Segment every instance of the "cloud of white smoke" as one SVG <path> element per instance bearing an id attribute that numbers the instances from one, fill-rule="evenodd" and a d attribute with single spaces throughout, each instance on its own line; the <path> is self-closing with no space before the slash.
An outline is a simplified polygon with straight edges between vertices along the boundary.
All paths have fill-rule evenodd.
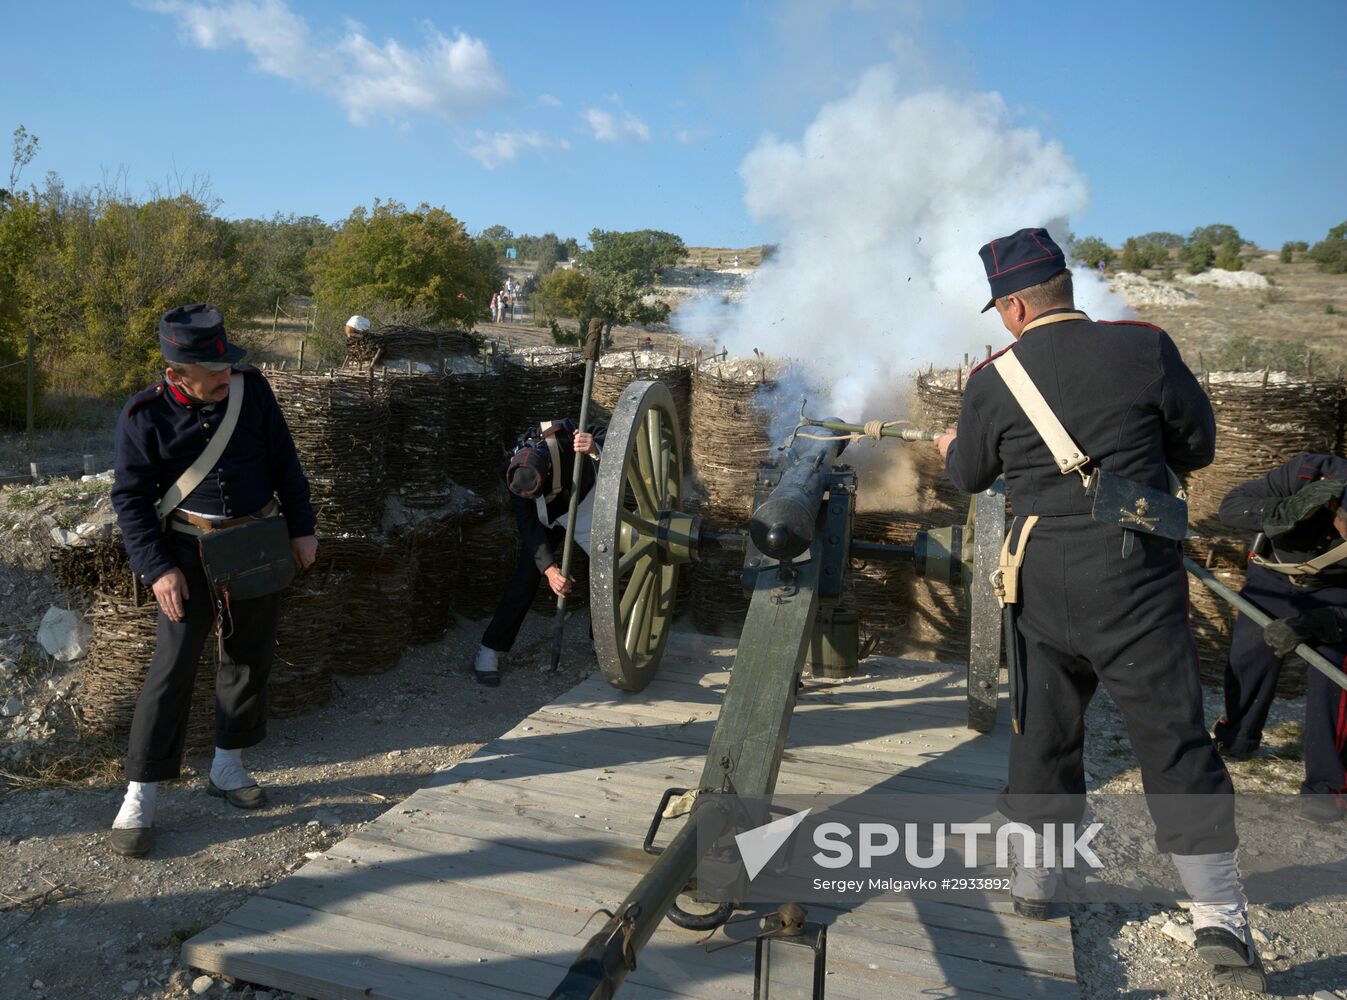
<path id="1" fill-rule="evenodd" d="M 989 294 L 977 250 L 983 243 L 1027 226 L 1044 226 L 1061 242 L 1066 239 L 1069 218 L 1087 207 L 1087 184 L 1063 148 L 1034 129 L 1017 126 L 999 95 L 934 90 L 904 95 L 894 66 L 867 70 L 849 95 L 825 106 L 797 141 L 765 137 L 740 165 L 749 211 L 770 231 L 779 251 L 762 265 L 737 305 L 694 299 L 672 319 L 684 333 L 728 347 L 731 354 L 747 354 L 756 347 L 774 356 L 796 358 L 808 371 L 816 393 L 826 386 L 827 396 L 810 403 L 811 412 L 858 420 L 897 416 L 912 372 L 929 364 L 951 365 L 1011 342 L 994 313 L 978 314 Z M 1091 273 L 1076 267 L 1077 303 L 1099 319 L 1125 316 L 1125 306 Z"/>

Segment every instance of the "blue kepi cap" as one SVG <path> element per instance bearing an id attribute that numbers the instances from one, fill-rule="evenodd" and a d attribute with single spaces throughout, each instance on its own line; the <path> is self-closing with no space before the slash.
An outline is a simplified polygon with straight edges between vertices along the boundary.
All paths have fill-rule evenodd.
<path id="1" fill-rule="evenodd" d="M 1009 236 L 993 240 L 978 250 L 984 265 L 992 297 L 981 312 L 992 309 L 997 299 L 1048 280 L 1066 269 L 1065 254 L 1044 228 L 1025 228 Z"/>
<path id="2" fill-rule="evenodd" d="M 158 328 L 161 350 L 166 361 L 187 364 L 232 364 L 241 360 L 246 354 L 245 348 L 229 344 L 222 315 L 214 305 L 198 303 L 175 308 L 164 314 Z"/>

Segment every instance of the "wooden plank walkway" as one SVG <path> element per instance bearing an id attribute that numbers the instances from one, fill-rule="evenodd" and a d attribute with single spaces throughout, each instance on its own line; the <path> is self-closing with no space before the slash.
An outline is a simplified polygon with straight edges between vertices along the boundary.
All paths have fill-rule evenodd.
<path id="1" fill-rule="evenodd" d="M 547 996 L 598 922 L 580 932 L 593 911 L 618 904 L 650 863 L 639 847 L 659 796 L 667 786 L 696 784 L 734 655 L 724 640 L 675 633 L 658 679 L 639 696 L 617 692 L 596 674 L 469 758 L 433 777 L 432 783 L 184 945 L 184 959 L 195 967 L 319 999 L 501 1000 Z M 845 682 L 811 682 L 793 717 L 778 793 L 848 795 L 876 788 L 895 793 L 995 791 L 1003 781 L 1007 733 L 978 737 L 966 730 L 962 672 L 938 664 L 866 660 L 869 677 Z M 1014 916 L 1007 902 L 883 901 L 836 913 L 811 905 L 811 918 L 829 921 L 829 1000 L 887 1000 L 894 997 L 1077 997 L 1071 935 L 1066 917 L 1039 923 Z M 752 998 L 752 945 L 707 955 L 694 943 L 700 936 L 663 921 L 618 995 L 625 998 Z"/>

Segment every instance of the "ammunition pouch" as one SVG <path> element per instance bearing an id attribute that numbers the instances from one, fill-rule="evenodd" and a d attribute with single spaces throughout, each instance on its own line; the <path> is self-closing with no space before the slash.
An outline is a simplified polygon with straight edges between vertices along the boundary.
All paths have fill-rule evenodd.
<path id="1" fill-rule="evenodd" d="M 1188 509 L 1186 499 L 1152 487 L 1145 486 L 1127 478 L 1096 469 L 1086 482 L 1086 493 L 1093 498 L 1091 516 L 1096 521 L 1151 535 L 1157 535 L 1175 540 L 1186 539 L 1188 532 Z"/>
<path id="2" fill-rule="evenodd" d="M 213 592 L 222 599 L 226 597 L 231 601 L 253 599 L 277 593 L 290 584 L 296 574 L 287 524 L 283 516 L 276 515 L 252 520 L 226 528 L 204 532 L 198 537 L 199 550 L 205 574 Z"/>
<path id="3" fill-rule="evenodd" d="M 997 570 L 993 573 L 991 581 L 996 598 L 1002 609 L 1019 603 L 1019 577 L 1030 534 L 1039 519 L 1039 515 L 1032 515 L 1013 519 L 1000 551 Z"/>

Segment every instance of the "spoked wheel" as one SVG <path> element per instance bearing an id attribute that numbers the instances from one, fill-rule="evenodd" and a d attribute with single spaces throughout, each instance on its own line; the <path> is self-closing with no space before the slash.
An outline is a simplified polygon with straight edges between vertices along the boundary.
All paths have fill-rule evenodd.
<path id="1" fill-rule="evenodd" d="M 683 444 L 672 397 L 663 383 L 641 380 L 630 385 L 621 395 L 610 422 L 595 485 L 590 557 L 592 626 L 598 660 L 606 678 L 615 686 L 628 691 L 641 691 L 655 675 L 668 636 L 676 593 L 678 565 L 695 559 L 698 519 L 679 511 L 684 495 Z"/>

